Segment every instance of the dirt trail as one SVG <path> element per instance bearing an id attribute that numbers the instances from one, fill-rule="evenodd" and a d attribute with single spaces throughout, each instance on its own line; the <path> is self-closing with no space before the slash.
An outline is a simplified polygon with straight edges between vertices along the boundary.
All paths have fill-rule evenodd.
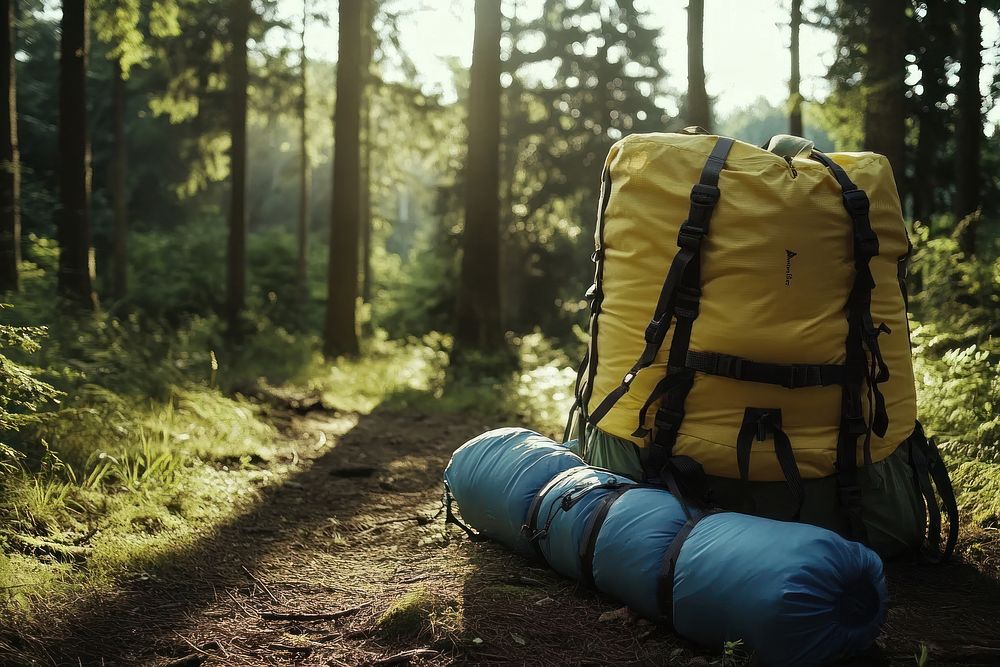
<path id="1" fill-rule="evenodd" d="M 67 622 L 24 633 L 17 654 L 0 658 L 2 664 L 199 665 L 360 665 L 481 663 L 528 664 L 724 664 L 719 657 L 697 651 L 664 628 L 634 619 L 611 601 L 490 544 L 470 542 L 453 527 L 445 532 L 440 510 L 440 475 L 453 448 L 491 426 L 472 419 L 381 411 L 360 417 L 316 410 L 299 415 L 280 410 L 276 415 L 299 466 L 285 484 L 266 490 L 254 508 L 201 540 L 198 544 L 150 568 L 151 579 L 126 586 L 113 600 L 81 601 Z M 929 646 L 934 664 L 1000 664 L 1000 538 L 995 531 L 963 540 L 962 559 L 975 559 L 977 567 L 964 562 L 944 569 L 902 564 L 890 568 L 893 609 L 878 647 L 855 664 L 911 664 L 921 642 Z"/>

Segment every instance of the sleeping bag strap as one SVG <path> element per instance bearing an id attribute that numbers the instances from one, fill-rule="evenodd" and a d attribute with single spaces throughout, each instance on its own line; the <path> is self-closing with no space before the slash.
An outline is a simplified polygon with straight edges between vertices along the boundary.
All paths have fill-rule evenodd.
<path id="1" fill-rule="evenodd" d="M 543 536 L 544 531 L 538 529 L 538 519 L 544 497 L 556 486 L 566 478 L 578 471 L 580 467 L 574 467 L 561 472 L 555 476 L 539 489 L 529 505 L 525 523 L 522 527 L 522 531 L 527 537 L 536 555 L 544 562 L 544 557 L 537 540 Z"/>
<path id="2" fill-rule="evenodd" d="M 920 423 L 916 422 L 914 433 L 910 436 L 910 463 L 913 468 L 917 484 L 926 505 L 928 520 L 928 529 L 922 555 L 930 563 L 943 563 L 950 559 L 957 541 L 959 525 L 959 516 L 955 494 L 945 465 L 933 440 L 927 438 Z M 940 547 L 941 525 L 940 511 L 934 491 L 931 485 L 932 480 L 940 496 L 948 517 L 948 534 L 943 551 Z"/>
<path id="3" fill-rule="evenodd" d="M 581 575 L 583 583 L 589 587 L 595 588 L 595 584 L 593 568 L 593 563 L 597 540 L 601 529 L 613 504 L 626 492 L 635 488 L 648 488 L 648 485 L 628 485 L 620 487 L 605 495 L 599 502 L 598 506 L 593 509 L 584 529 L 579 546 L 579 555 L 581 567 Z"/>
<path id="4" fill-rule="evenodd" d="M 673 589 L 675 573 L 681 550 L 691 532 L 700 521 L 706 517 L 721 511 L 717 509 L 709 509 L 701 512 L 694 517 L 689 517 L 675 536 L 664 554 L 657 580 L 657 597 L 662 615 L 672 623 L 673 615 Z"/>
<path id="5" fill-rule="evenodd" d="M 701 173 L 700 181 L 692 187 L 688 216 L 679 229 L 677 244 L 679 248 L 670 265 L 659 294 L 651 319 L 644 332 L 644 347 L 639 357 L 622 379 L 620 385 L 607 395 L 590 416 L 590 424 L 596 426 L 611 409 L 628 391 L 637 374 L 655 361 L 670 327 L 672 319 L 676 314 L 680 328 L 683 314 L 692 320 L 696 317 L 700 295 L 700 251 L 702 239 L 708 234 L 710 218 L 721 195 L 718 186 L 720 174 L 735 140 L 720 136 Z M 679 328 L 674 335 L 675 340 L 679 334 Z"/>
<path id="6" fill-rule="evenodd" d="M 857 461 L 857 445 L 859 437 L 864 436 L 865 461 L 870 460 L 870 434 L 876 427 L 884 434 L 888 421 L 884 399 L 877 385 L 879 379 L 888 379 L 888 369 L 881 357 L 877 339 L 880 328 L 873 327 L 871 313 L 871 293 L 875 285 L 869 261 L 879 254 L 879 242 L 869 219 L 870 203 L 865 191 L 859 190 L 842 167 L 821 152 L 815 151 L 810 156 L 826 166 L 841 187 L 844 206 L 852 222 L 855 278 L 846 303 L 848 326 L 846 345 L 846 379 L 842 386 L 841 419 L 837 451 L 837 473 L 840 501 L 848 523 L 849 538 L 863 542 L 868 540 L 862 515 L 861 488 L 858 482 Z M 868 404 L 873 413 L 867 421 L 862 411 L 862 386 L 867 383 L 871 399 Z M 865 351 L 866 344 L 877 368 L 872 372 Z"/>
<path id="7" fill-rule="evenodd" d="M 764 442 L 768 437 L 773 437 L 775 455 L 792 497 L 795 510 L 791 520 L 795 521 L 799 519 L 804 499 L 804 487 L 788 435 L 781 428 L 781 410 L 774 408 L 757 408 L 747 407 L 745 411 L 744 418 L 737 437 L 736 448 L 738 466 L 741 482 L 749 498 L 749 474 L 751 449 L 753 441 Z"/>
<path id="8" fill-rule="evenodd" d="M 846 376 L 844 366 L 839 364 L 786 364 L 757 362 L 722 353 L 694 351 L 688 351 L 686 359 L 686 367 L 702 373 L 739 380 L 778 385 L 788 388 L 815 387 L 842 384 Z"/>
<path id="9" fill-rule="evenodd" d="M 444 496 L 443 500 L 445 511 L 445 528 L 449 523 L 459 527 L 468 536 L 471 541 L 478 542 L 487 539 L 465 524 L 455 516 L 452 508 L 453 498 L 451 494 L 449 485 L 446 481 L 444 484 Z"/>

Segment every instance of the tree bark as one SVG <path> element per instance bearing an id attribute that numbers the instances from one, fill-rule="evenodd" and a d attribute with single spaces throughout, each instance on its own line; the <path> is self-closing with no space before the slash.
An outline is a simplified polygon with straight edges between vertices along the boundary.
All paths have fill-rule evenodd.
<path id="1" fill-rule="evenodd" d="M 127 295 L 128 262 L 127 251 L 128 222 L 127 215 L 127 143 L 125 129 L 126 83 L 124 79 L 120 60 L 115 60 L 113 67 L 113 100 L 112 104 L 113 126 L 112 180 L 113 220 L 113 258 L 112 293 L 119 300 Z"/>
<path id="2" fill-rule="evenodd" d="M 905 181 L 905 66 L 906 0 L 880 0 L 870 4 L 868 35 L 868 59 L 865 85 L 867 90 L 864 120 L 865 143 L 867 149 L 885 156 L 892 167 L 897 187 L 901 189 Z"/>
<path id="3" fill-rule="evenodd" d="M 372 125 L 371 114 L 371 105 L 373 92 L 370 69 L 374 46 L 373 31 L 374 6 L 372 0 L 364 0 L 365 11 L 362 54 L 365 60 L 362 70 L 362 121 L 363 143 L 361 159 L 362 166 L 360 190 L 361 247 L 362 276 L 361 291 L 362 302 L 371 304 L 372 284 L 371 258 L 372 252 L 371 184 Z"/>
<path id="4" fill-rule="evenodd" d="M 703 34 L 704 30 L 704 0 L 689 0 L 687 20 L 688 74 L 688 83 L 686 105 L 687 116 L 686 123 L 696 125 L 711 131 L 711 117 L 708 98 L 705 85 L 704 52 Z"/>
<path id="5" fill-rule="evenodd" d="M 60 199 L 57 224 L 57 234 L 60 250 L 57 277 L 57 287 L 60 294 L 78 306 L 88 309 L 95 309 L 97 304 L 93 288 L 93 267 L 89 223 L 90 187 L 91 183 L 90 150 L 87 127 L 86 72 L 89 46 L 89 13 L 88 0 L 64 0 L 61 27 L 60 67 L 59 80 L 59 125 L 58 140 Z"/>
<path id="6" fill-rule="evenodd" d="M 0 6 L 0 37 L 5 62 L 0 73 L 0 84 L 5 92 L 5 103 L 0 114 L 0 130 L 5 138 L 0 147 L 0 236 L 0 293 L 19 290 L 18 264 L 20 260 L 20 164 L 17 125 L 15 39 L 15 0 L 1 0 Z"/>
<path id="7" fill-rule="evenodd" d="M 501 88 L 500 84 L 501 64 L 500 57 L 501 13 L 500 0 L 477 0 L 475 10 L 475 29 L 469 93 L 468 134 L 468 152 L 465 170 L 465 220 L 455 335 L 455 350 L 460 354 L 468 349 L 494 354 L 502 349 L 503 339 L 500 315 L 499 235 L 499 157 Z"/>
<path id="8" fill-rule="evenodd" d="M 961 249 L 968 254 L 975 253 L 978 219 L 973 214 L 980 208 L 980 156 L 983 133 L 982 110 L 982 98 L 979 87 L 979 79 L 982 66 L 982 31 L 980 18 L 981 0 L 966 0 L 962 10 L 960 37 L 960 51 L 961 65 L 958 88 L 958 115 L 956 133 L 956 194 L 954 206 L 956 221 L 959 225 L 958 238 Z"/>
<path id="9" fill-rule="evenodd" d="M 229 70 L 230 107 L 230 179 L 231 191 L 227 251 L 227 276 L 226 315 L 227 332 L 231 336 L 238 336 L 241 329 L 241 319 L 245 303 L 246 281 L 246 137 L 248 70 L 247 59 L 247 44 L 251 9 L 249 0 L 233 0 L 231 7 L 231 58 Z"/>
<path id="10" fill-rule="evenodd" d="M 947 13 L 947 0 L 932 0 L 925 3 L 926 13 L 921 22 L 922 29 L 921 34 L 922 51 L 917 63 L 921 73 L 920 85 L 922 89 L 918 114 L 918 133 L 915 157 L 912 193 L 915 219 L 929 225 L 933 215 L 939 212 L 935 195 L 938 186 L 936 175 L 941 138 L 946 136 L 946 124 L 943 112 L 936 106 L 944 101 L 949 88 L 946 80 L 945 59 L 951 40 L 952 23 Z"/>
<path id="11" fill-rule="evenodd" d="M 789 134 L 796 136 L 803 136 L 802 101 L 800 89 L 801 76 L 800 71 L 800 50 L 801 0 L 791 0 L 790 33 L 791 31 L 790 46 L 789 109 Z"/>
<path id="12" fill-rule="evenodd" d="M 329 246 L 328 281 L 328 297 L 325 326 L 324 353 L 328 358 L 357 354 L 359 350 L 356 311 L 358 288 L 360 212 L 360 151 L 359 147 L 362 45 L 361 41 L 362 21 L 361 1 L 339 2 L 339 34 L 334 131 L 333 196 Z"/>
<path id="13" fill-rule="evenodd" d="M 305 301 L 308 297 L 307 271 L 308 253 L 310 170 L 308 147 L 307 113 L 308 103 L 306 36 L 306 29 L 308 21 L 308 0 L 303 0 L 300 60 L 300 90 L 299 105 L 300 135 L 300 173 L 299 212 L 297 234 L 296 293 Z"/>

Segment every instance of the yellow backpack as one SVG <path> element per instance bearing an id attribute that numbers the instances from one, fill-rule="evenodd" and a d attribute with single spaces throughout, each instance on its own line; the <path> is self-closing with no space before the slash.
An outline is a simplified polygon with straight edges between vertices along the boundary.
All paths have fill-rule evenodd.
<path id="1" fill-rule="evenodd" d="M 591 290 L 590 344 L 576 384 L 580 422 L 639 445 L 648 477 L 653 478 L 676 456 L 696 461 L 708 475 L 756 481 L 786 481 L 801 504 L 802 480 L 836 474 L 847 506 L 857 487 L 857 466 L 884 459 L 915 432 L 916 404 L 906 311 L 905 271 L 910 247 L 890 166 L 884 157 L 870 152 L 822 154 L 806 140 L 784 136 L 772 140 L 772 151 L 729 138 L 697 133 L 632 135 L 614 144 L 605 162 L 596 235 L 595 280 Z"/>

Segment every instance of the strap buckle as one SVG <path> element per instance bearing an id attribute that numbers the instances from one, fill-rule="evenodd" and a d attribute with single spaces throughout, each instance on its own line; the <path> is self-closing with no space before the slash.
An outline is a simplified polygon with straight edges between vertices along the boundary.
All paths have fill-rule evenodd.
<path id="1" fill-rule="evenodd" d="M 858 217 L 867 216 L 870 211 L 870 202 L 866 192 L 857 188 L 852 190 L 844 190 L 842 194 L 845 208 L 853 217 Z"/>
<path id="2" fill-rule="evenodd" d="M 701 294 L 701 287 L 682 285 L 677 288 L 676 294 L 674 311 L 678 318 L 693 320 L 698 317 Z"/>
<path id="3" fill-rule="evenodd" d="M 714 374 L 741 380 L 743 372 L 743 359 L 741 358 L 728 355 L 719 355 L 714 358 Z"/>
<path id="4" fill-rule="evenodd" d="M 707 230 L 692 224 L 689 220 L 685 220 L 681 225 L 678 232 L 677 245 L 681 248 L 696 252 L 700 251 L 701 242 L 705 235 Z"/>
<path id="5" fill-rule="evenodd" d="M 720 200 L 720 189 L 716 186 L 702 183 L 698 183 L 693 186 L 690 197 L 692 205 L 702 207 L 712 207 Z"/>
<path id="6" fill-rule="evenodd" d="M 789 367 L 789 373 L 782 385 L 783 386 L 791 389 L 818 385 L 821 383 L 819 369 L 816 367 L 804 365 L 793 365 Z"/>
<path id="7" fill-rule="evenodd" d="M 655 412 L 654 425 L 658 432 L 665 433 L 672 433 L 677 431 L 685 415 L 684 410 L 676 410 L 663 405 Z"/>
<path id="8" fill-rule="evenodd" d="M 860 414 L 848 415 L 845 420 L 848 434 L 855 437 L 867 434 L 868 432 L 868 424 L 864 417 Z"/>

